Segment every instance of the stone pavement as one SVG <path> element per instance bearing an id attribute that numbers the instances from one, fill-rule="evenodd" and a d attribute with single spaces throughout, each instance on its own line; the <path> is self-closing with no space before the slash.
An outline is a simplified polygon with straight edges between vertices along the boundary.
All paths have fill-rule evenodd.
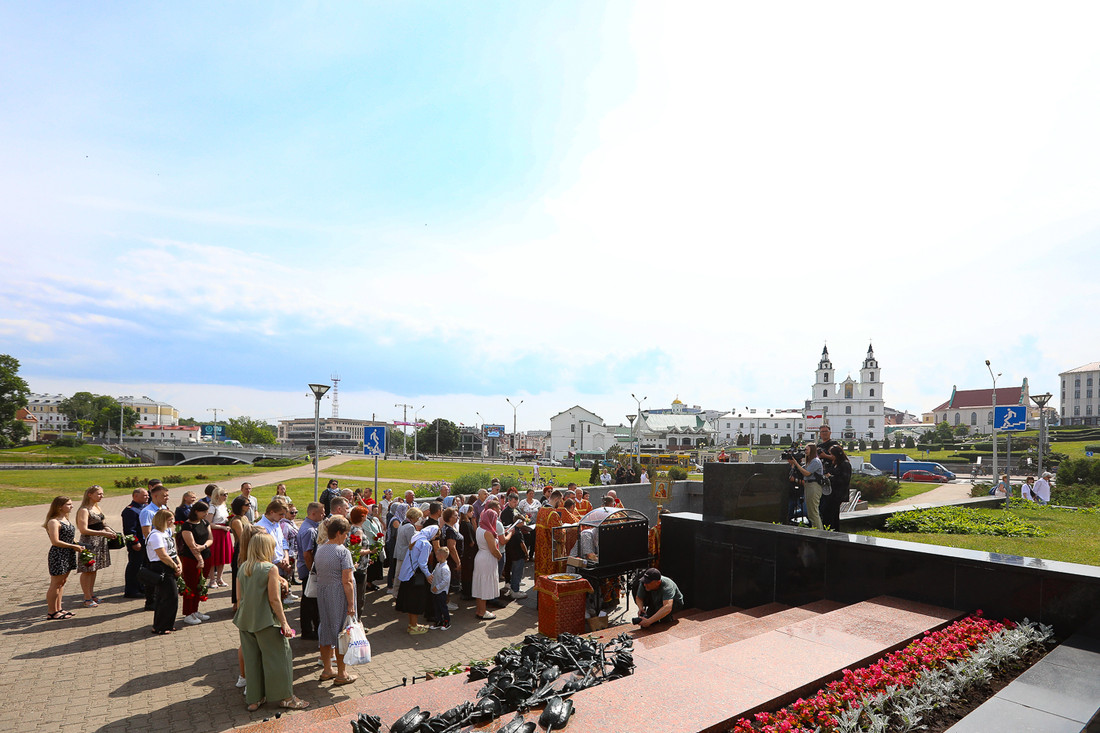
<path id="1" fill-rule="evenodd" d="M 112 566 L 98 573 L 96 592 L 104 601 L 97 609 L 82 609 L 79 578 L 72 572 L 65 587 L 63 607 L 78 614 L 68 621 L 46 621 L 45 594 L 49 583 L 45 560 L 49 545 L 43 524 L 47 506 L 0 509 L 0 556 L 6 560 L 0 575 L 0 666 L 4 671 L 8 701 L 0 710 L 0 730 L 74 733 L 201 732 L 223 731 L 272 716 L 278 710 L 270 704 L 250 715 L 237 688 L 237 633 L 233 623 L 228 588 L 213 590 L 202 609 L 213 618 L 197 627 L 178 622 L 181 631 L 167 636 L 150 635 L 151 615 L 142 611 L 143 601 L 122 598 L 125 551 L 112 552 Z M 372 602 L 364 617 L 374 656 L 372 663 L 358 667 L 359 682 L 339 688 L 319 683 L 316 643 L 297 639 L 291 642 L 295 655 L 295 693 L 315 706 L 328 705 L 386 688 L 429 669 L 491 657 L 503 646 L 517 642 L 537 628 L 533 593 L 528 600 L 495 612 L 499 619 L 488 624 L 475 621 L 473 603 L 461 601 L 450 630 L 409 638 L 387 595 L 379 593 L 367 595 Z M 120 514 L 129 497 L 108 497 L 101 503 L 111 527 L 121 528 Z M 266 475 L 264 481 L 294 478 L 300 468 Z M 296 605 L 287 612 L 293 626 L 298 627 Z M 186 487 L 173 487 L 172 496 L 176 501 Z M 228 479 L 220 483 L 228 488 L 240 484 Z M 322 469 L 340 461 L 322 461 Z"/>
<path id="2" fill-rule="evenodd" d="M 955 481 L 955 482 L 940 484 L 935 488 L 918 495 L 887 504 L 880 508 L 896 509 L 909 506 L 919 506 L 951 504 L 963 499 L 971 498 L 970 493 L 974 482 L 966 481 Z"/>

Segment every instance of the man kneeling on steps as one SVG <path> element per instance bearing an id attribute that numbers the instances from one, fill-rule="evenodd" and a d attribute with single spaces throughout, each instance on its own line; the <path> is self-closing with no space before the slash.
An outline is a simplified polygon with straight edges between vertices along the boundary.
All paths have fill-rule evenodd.
<path id="1" fill-rule="evenodd" d="M 655 624 L 671 621 L 674 613 L 685 607 L 682 594 L 674 581 L 662 575 L 657 568 L 649 568 L 642 574 L 635 599 L 641 615 L 631 620 L 643 628 L 647 628 Z"/>

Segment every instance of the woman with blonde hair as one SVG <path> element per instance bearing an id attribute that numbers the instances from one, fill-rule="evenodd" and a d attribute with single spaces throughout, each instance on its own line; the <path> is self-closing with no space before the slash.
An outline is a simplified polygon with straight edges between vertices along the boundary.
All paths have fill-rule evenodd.
<path id="1" fill-rule="evenodd" d="M 229 584 L 223 581 L 224 566 L 231 563 L 233 555 L 233 541 L 230 526 L 230 516 L 227 501 L 227 491 L 222 488 L 215 486 L 211 494 L 210 508 L 207 519 L 211 527 L 213 543 L 210 548 L 210 554 L 209 565 L 206 569 L 206 576 L 210 582 L 210 587 L 225 587 Z"/>
<path id="2" fill-rule="evenodd" d="M 294 633 L 286 618 L 281 599 L 284 583 L 272 561 L 275 553 L 275 539 L 265 532 L 258 532 L 248 540 L 246 559 L 240 566 L 236 581 L 239 603 L 233 622 L 238 628 L 246 675 L 245 697 L 248 711 L 254 712 L 265 703 L 267 696 L 280 700 L 280 706 L 285 709 L 300 710 L 309 707 L 308 703 L 296 697 L 293 692 L 293 660 L 288 640 Z"/>
<path id="3" fill-rule="evenodd" d="M 84 548 L 74 542 L 76 529 L 68 519 L 73 505 L 67 496 L 57 496 L 52 502 L 43 526 L 47 532 L 51 545 L 47 558 L 50 583 L 47 593 L 48 620 L 60 620 L 70 618 L 76 614 L 61 609 L 62 591 L 69 575 L 77 564 L 76 552 Z"/>
<path id="4" fill-rule="evenodd" d="M 87 609 L 99 606 L 100 599 L 93 593 L 97 572 L 110 566 L 111 560 L 107 544 L 108 538 L 114 538 L 116 533 L 108 529 L 104 523 L 104 515 L 99 506 L 99 502 L 104 496 L 103 488 L 95 484 L 84 492 L 83 500 L 76 514 L 76 526 L 80 534 L 80 544 L 94 556 L 87 562 L 80 560 L 77 567 L 84 598 L 83 604 Z"/>
<path id="5" fill-rule="evenodd" d="M 149 563 L 142 569 L 142 575 L 149 578 L 148 583 L 154 586 L 154 613 L 152 634 L 165 635 L 176 630 L 173 626 L 179 605 L 179 597 L 176 579 L 182 572 L 182 566 L 179 560 L 173 531 L 174 525 L 174 513 L 168 509 L 160 509 L 154 515 L 151 529 L 145 545 Z"/>

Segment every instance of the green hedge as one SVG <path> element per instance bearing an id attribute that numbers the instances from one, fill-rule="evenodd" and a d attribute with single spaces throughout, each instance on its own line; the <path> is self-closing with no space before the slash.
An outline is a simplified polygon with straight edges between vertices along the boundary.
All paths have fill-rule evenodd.
<path id="1" fill-rule="evenodd" d="M 1041 537 L 1049 535 L 1047 531 L 1009 512 L 998 510 L 980 510 L 962 507 L 937 507 L 931 509 L 901 512 L 886 519 L 885 531 L 911 533 L 992 535 L 1011 537 Z"/>
<path id="2" fill-rule="evenodd" d="M 1100 486 L 1100 459 L 1093 458 L 1066 459 L 1060 463 L 1056 485 L 1065 488 L 1078 484 L 1096 486 Z"/>
<path id="3" fill-rule="evenodd" d="M 897 485 L 889 476 L 867 476 L 856 474 L 851 477 L 850 491 L 860 491 L 862 500 L 871 501 L 889 500 L 900 492 Z"/>

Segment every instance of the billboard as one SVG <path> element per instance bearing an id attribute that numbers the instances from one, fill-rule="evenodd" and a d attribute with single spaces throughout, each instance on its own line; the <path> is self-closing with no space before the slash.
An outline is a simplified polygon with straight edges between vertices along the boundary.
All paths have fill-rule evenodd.
<path id="1" fill-rule="evenodd" d="M 201 435 L 203 439 L 217 440 L 220 441 L 226 439 L 226 426 L 222 425 L 209 425 L 205 424 L 201 426 Z"/>
<path id="2" fill-rule="evenodd" d="M 506 428 L 502 425 L 496 425 L 484 424 L 483 429 L 484 435 L 489 438 L 501 438 L 505 433 Z"/>

